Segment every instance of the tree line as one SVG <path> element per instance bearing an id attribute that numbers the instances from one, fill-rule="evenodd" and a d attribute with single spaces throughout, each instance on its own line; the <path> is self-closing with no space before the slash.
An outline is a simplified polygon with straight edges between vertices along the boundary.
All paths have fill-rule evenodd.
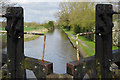
<path id="1" fill-rule="evenodd" d="M 70 30 L 74 31 L 76 33 L 85 32 L 89 30 L 90 31 L 94 29 L 95 23 L 95 3 L 91 2 L 61 2 L 59 6 L 59 11 L 56 15 L 58 18 L 57 23 L 59 27 L 62 27 L 67 29 Z"/>

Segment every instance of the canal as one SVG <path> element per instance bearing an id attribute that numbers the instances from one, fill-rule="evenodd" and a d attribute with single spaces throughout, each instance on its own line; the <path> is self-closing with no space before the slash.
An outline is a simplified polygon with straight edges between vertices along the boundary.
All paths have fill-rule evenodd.
<path id="1" fill-rule="evenodd" d="M 71 44 L 65 33 L 61 30 L 55 29 L 54 31 L 50 32 L 49 31 L 46 35 L 46 40 L 45 55 L 45 59 L 43 60 L 49 61 L 53 63 L 53 72 L 58 74 L 62 74 L 66 73 L 66 63 L 68 63 L 68 62 L 76 60 L 76 51 Z M 44 38 L 43 36 L 39 37 L 38 39 L 30 41 L 24 43 L 24 52 L 25 56 L 33 57 L 38 59 L 42 59 L 43 44 Z M 29 77 L 33 77 L 28 75 L 28 74 L 32 74 L 30 70 L 29 72 L 27 69 L 27 74 Z"/>

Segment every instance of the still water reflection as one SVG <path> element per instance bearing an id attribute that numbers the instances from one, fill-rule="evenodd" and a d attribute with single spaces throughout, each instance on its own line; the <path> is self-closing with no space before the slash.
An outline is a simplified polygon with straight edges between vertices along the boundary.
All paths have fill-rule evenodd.
<path id="1" fill-rule="evenodd" d="M 45 56 L 45 60 L 48 61 L 49 61 L 53 63 L 53 72 L 58 74 L 62 74 L 66 73 L 66 64 L 67 62 L 76 60 L 76 50 L 74 49 L 73 48 L 68 39 L 66 35 L 63 31 L 56 29 L 52 32 L 50 32 L 46 34 L 47 38 L 46 36 L 46 41 Z M 26 42 L 25 41 L 24 47 L 25 55 L 31 57 L 33 57 L 38 59 L 42 59 L 43 42 L 44 37 L 41 36 L 41 37 L 35 40 L 30 41 Z"/>

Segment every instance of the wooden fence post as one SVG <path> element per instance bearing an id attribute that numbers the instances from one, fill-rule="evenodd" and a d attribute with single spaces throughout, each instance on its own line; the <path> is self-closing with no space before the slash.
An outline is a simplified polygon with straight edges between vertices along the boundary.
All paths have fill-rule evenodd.
<path id="1" fill-rule="evenodd" d="M 16 79 L 20 78 L 22 80 L 24 79 L 24 33 L 23 35 L 24 31 L 23 33 L 24 29 L 24 25 L 23 12 L 23 8 L 19 7 L 8 7 L 7 10 L 5 17 L 7 18 L 7 26 L 5 28 L 7 31 L 7 64 L 8 74 L 8 78 L 10 78 L 12 80 L 12 79 Z"/>
<path id="2" fill-rule="evenodd" d="M 95 43 L 96 41 L 95 50 L 96 66 L 96 78 L 112 78 L 112 75 L 109 73 L 111 73 L 110 69 L 110 65 L 113 57 L 112 54 L 112 29 L 113 25 L 112 21 L 113 9 L 111 4 L 98 4 L 96 7 L 96 28 L 95 35 L 96 33 L 95 37 L 96 39 Z"/>

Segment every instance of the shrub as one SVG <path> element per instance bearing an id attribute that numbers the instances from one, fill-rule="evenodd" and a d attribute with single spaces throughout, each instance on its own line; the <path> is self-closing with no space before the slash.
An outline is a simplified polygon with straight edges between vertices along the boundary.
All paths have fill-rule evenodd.
<path id="1" fill-rule="evenodd" d="M 76 33 L 80 33 L 80 27 L 78 26 L 74 26 L 73 31 Z"/>

